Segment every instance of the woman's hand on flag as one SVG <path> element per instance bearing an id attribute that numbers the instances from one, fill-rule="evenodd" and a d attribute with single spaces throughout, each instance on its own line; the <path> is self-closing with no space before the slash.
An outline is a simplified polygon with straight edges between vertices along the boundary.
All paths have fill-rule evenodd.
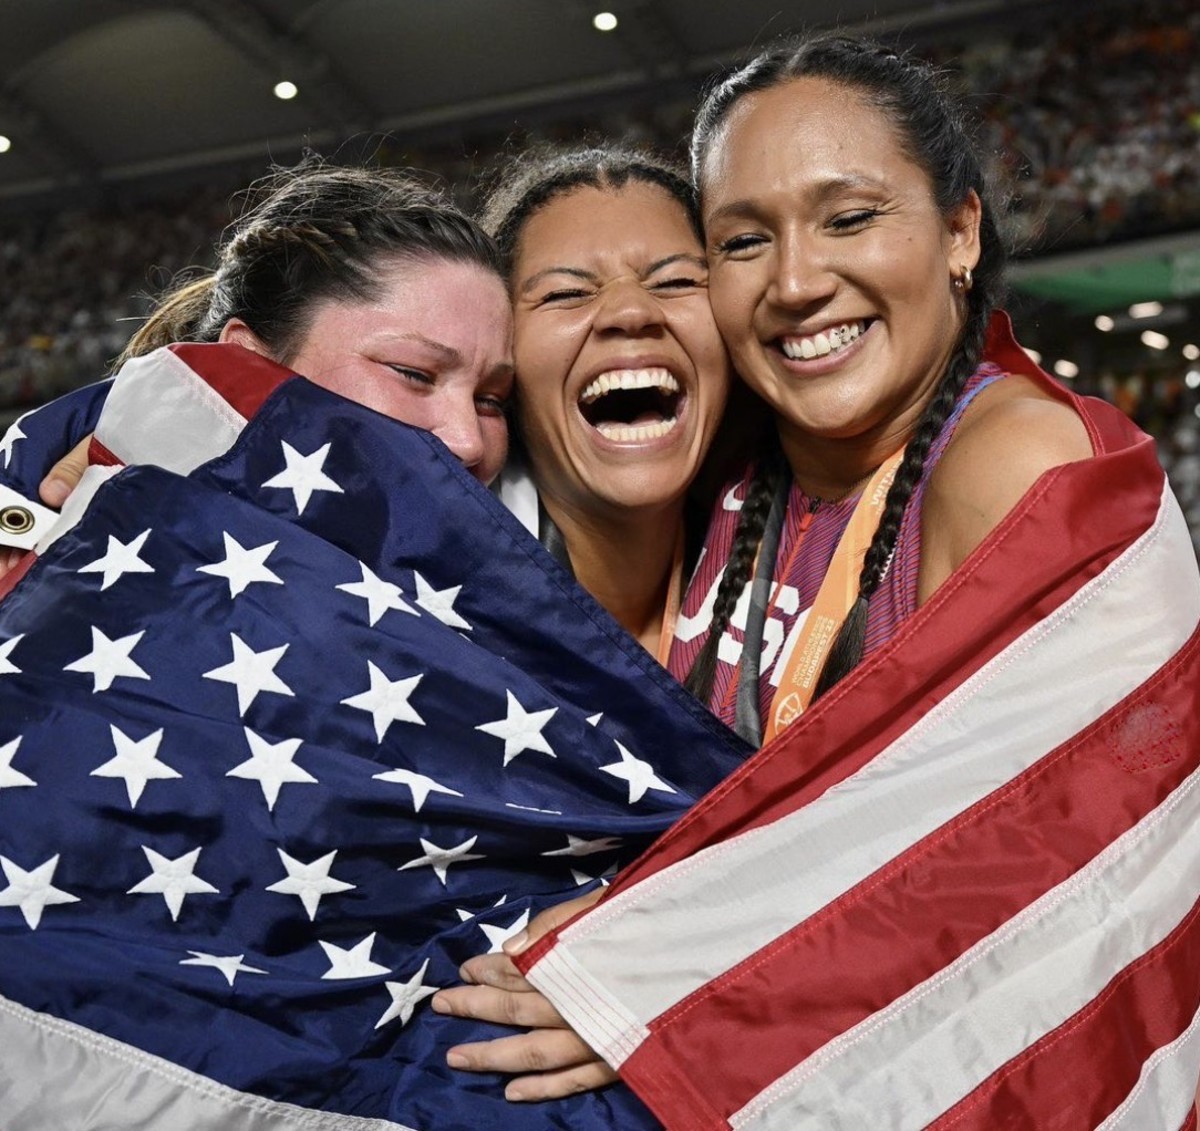
<path id="1" fill-rule="evenodd" d="M 617 1080 L 617 1074 L 585 1042 L 572 1031 L 555 1008 L 525 980 L 512 961 L 512 957 L 598 900 L 604 889 L 600 889 L 541 913 L 524 932 L 505 943 L 504 952 L 477 956 L 461 966 L 460 973 L 467 985 L 440 991 L 431 1001 L 436 1012 L 527 1028 L 524 1034 L 457 1046 L 447 1052 L 447 1064 L 464 1071 L 514 1073 L 504 1092 L 510 1101 L 533 1101 L 560 1097 L 594 1089 Z"/>

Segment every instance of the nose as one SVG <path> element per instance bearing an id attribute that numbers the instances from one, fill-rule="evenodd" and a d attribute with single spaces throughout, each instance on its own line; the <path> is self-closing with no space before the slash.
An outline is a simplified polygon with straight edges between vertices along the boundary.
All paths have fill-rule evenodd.
<path id="1" fill-rule="evenodd" d="M 629 278 L 611 280 L 602 290 L 594 325 L 598 331 L 615 331 L 633 335 L 641 334 L 663 323 L 663 313 L 660 304 L 639 280 Z"/>
<path id="2" fill-rule="evenodd" d="M 837 285 L 836 277 L 826 254 L 822 251 L 819 239 L 806 237 L 798 232 L 781 237 L 777 243 L 768 288 L 768 300 L 777 306 L 789 309 L 800 309 L 822 301 L 831 296 Z"/>
<path id="3" fill-rule="evenodd" d="M 459 397 L 445 402 L 441 419 L 431 431 L 474 475 L 480 469 L 485 452 L 484 437 L 476 404 L 473 396 Z"/>

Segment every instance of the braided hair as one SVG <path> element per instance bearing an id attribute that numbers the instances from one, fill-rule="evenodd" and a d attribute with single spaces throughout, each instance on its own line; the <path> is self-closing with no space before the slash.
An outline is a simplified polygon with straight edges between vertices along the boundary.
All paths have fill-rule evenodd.
<path id="1" fill-rule="evenodd" d="M 764 453 L 756 464 L 736 525 L 731 551 L 715 596 L 710 631 L 685 680 L 685 687 L 697 698 L 706 703 L 710 700 L 715 679 L 720 640 L 731 619 L 741 594 L 753 569 L 773 499 L 788 475 L 786 463 L 776 435 L 772 434 Z"/>
<path id="2" fill-rule="evenodd" d="M 162 298 L 149 319 L 130 340 L 119 362 L 177 340 L 216 342 L 228 320 L 239 318 L 262 340 L 274 359 L 285 363 L 301 348 L 315 304 L 325 300 L 373 301 L 381 291 L 381 267 L 403 260 L 437 259 L 477 264 L 501 277 L 501 257 L 492 239 L 445 197 L 401 170 L 334 166 L 312 156 L 295 167 L 276 169 L 249 189 L 251 205 L 231 227 L 219 248 L 217 270 L 182 283 Z"/>
<path id="3" fill-rule="evenodd" d="M 714 87 L 706 96 L 696 117 L 691 148 L 692 175 L 702 194 L 705 161 L 717 133 L 733 106 L 743 97 L 805 77 L 821 78 L 854 90 L 891 121 L 905 154 L 926 172 L 941 214 L 948 215 L 974 190 L 981 200 L 980 258 L 972 273 L 972 284 L 963 288 L 964 326 L 950 360 L 907 445 L 861 568 L 857 597 L 834 642 L 815 690 L 818 697 L 856 667 L 864 651 L 868 602 L 886 575 L 910 498 L 920 480 L 928 453 L 982 355 L 990 316 L 1001 300 L 1007 251 L 988 188 L 972 121 L 947 84 L 946 77 L 925 63 L 870 40 L 833 35 L 821 35 L 772 47 Z M 718 647 L 762 539 L 767 510 L 760 497 L 778 473 L 779 457 L 774 455 L 761 461 L 736 531 L 731 557 L 716 598 L 710 637 L 689 674 L 688 687 L 704 701 L 710 699 Z"/>

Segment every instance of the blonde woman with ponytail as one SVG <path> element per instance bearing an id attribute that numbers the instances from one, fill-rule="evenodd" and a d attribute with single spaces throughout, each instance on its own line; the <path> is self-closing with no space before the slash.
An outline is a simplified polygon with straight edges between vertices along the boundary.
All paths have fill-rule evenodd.
<path id="1" fill-rule="evenodd" d="M 278 169 L 249 188 L 250 204 L 216 248 L 217 267 L 168 291 L 126 346 L 113 368 L 175 342 L 234 343 L 274 360 L 322 386 L 398 420 L 433 432 L 485 483 L 495 478 L 507 454 L 506 408 L 512 390 L 511 317 L 499 250 L 479 226 L 442 196 L 402 171 L 334 166 L 311 157 L 296 167 Z M 73 393 L 38 412 L 42 435 L 54 440 L 54 429 L 45 425 L 46 414 L 64 416 L 71 443 L 94 424 L 109 386 L 101 384 Z M 87 440 L 52 468 L 40 487 L 42 502 L 60 507 L 86 465 Z M 49 464 L 62 450 L 36 451 L 34 437 L 18 437 L 2 468 L 9 479 L 34 478 L 24 489 L 32 495 L 39 455 Z M 0 575 L 9 562 L 0 556 Z"/>

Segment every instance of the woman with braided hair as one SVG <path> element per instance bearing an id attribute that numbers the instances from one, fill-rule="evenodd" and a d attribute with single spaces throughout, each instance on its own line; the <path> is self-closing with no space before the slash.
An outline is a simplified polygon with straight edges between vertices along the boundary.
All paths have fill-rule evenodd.
<path id="1" fill-rule="evenodd" d="M 1049 467 L 1091 455 L 1091 445 L 1075 412 L 1027 378 L 1005 374 L 984 356 L 988 327 L 1001 295 L 1005 251 L 980 164 L 965 126 L 930 70 L 873 45 L 830 37 L 767 52 L 712 91 L 697 117 L 692 150 L 710 257 L 712 307 L 740 375 L 775 411 L 778 440 L 726 494 L 742 508 L 719 512 L 710 530 L 705 563 L 683 610 L 692 637 L 680 635 L 670 665 L 727 722 L 756 740 L 771 737 L 896 631 Z"/>

